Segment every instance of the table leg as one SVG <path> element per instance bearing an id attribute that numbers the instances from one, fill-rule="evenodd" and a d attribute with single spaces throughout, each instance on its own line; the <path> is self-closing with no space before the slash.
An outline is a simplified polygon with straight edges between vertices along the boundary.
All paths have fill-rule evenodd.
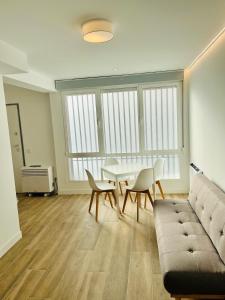
<path id="1" fill-rule="evenodd" d="M 153 167 L 153 182 L 152 186 L 153 196 L 153 201 L 157 200 L 156 199 L 156 185 L 155 174 L 155 170 Z"/>
<path id="2" fill-rule="evenodd" d="M 101 181 L 105 180 L 104 179 L 104 173 L 102 169 L 101 170 Z M 107 193 L 106 196 L 103 197 L 103 202 L 104 206 L 105 204 L 106 200 L 105 202 L 106 199 Z"/>
<path id="3" fill-rule="evenodd" d="M 155 202 L 156 198 L 156 194 L 155 181 L 152 185 L 153 195 L 153 199 Z"/>
<path id="4" fill-rule="evenodd" d="M 121 214 L 122 216 L 122 214 L 119 204 L 119 182 L 116 178 L 115 185 L 116 183 L 115 187 L 116 186 L 115 192 L 116 200 L 117 214 L 119 218 Z"/>

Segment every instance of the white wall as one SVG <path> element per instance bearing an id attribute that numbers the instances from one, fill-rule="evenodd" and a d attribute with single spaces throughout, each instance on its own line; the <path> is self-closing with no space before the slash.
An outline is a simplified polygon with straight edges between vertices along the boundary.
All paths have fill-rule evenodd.
<path id="1" fill-rule="evenodd" d="M 21 238 L 21 233 L 19 225 L 18 213 L 17 208 L 17 201 L 15 189 L 14 177 L 12 163 L 9 135 L 5 102 L 5 98 L 4 93 L 2 77 L 0 77 L 0 135 L 1 139 L 0 140 L 1 144 L 0 149 L 0 257 L 19 239 Z"/>
<path id="2" fill-rule="evenodd" d="M 19 103 L 21 118 L 23 137 L 24 143 L 26 164 L 28 165 L 32 164 L 55 165 L 55 161 L 53 139 L 49 94 L 47 93 L 43 93 L 30 90 L 6 84 L 4 85 L 5 91 L 6 103 Z"/>
<path id="3" fill-rule="evenodd" d="M 192 68 L 189 73 L 189 77 L 190 119 L 190 145 L 191 161 L 197 165 L 204 173 L 208 177 L 225 190 L 225 54 L 225 34 Z"/>

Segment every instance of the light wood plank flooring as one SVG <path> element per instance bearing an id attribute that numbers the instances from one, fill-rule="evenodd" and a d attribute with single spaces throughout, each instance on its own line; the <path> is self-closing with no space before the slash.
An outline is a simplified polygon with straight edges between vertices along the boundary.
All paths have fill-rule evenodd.
<path id="1" fill-rule="evenodd" d="M 23 234 L 23 238 L 0 260 L 0 299 L 21 300 L 48 300 L 52 299 L 63 300 L 85 299 L 96 300 L 135 300 L 139 299 L 166 300 L 171 299 L 162 286 L 152 209 L 148 201 L 147 209 L 140 209 L 140 223 L 136 223 L 136 205 L 128 199 L 126 213 L 122 220 L 118 220 L 115 209 L 111 208 L 107 200 L 105 204 L 100 200 L 99 223 L 95 222 L 94 214 L 88 214 L 88 208 L 90 195 L 73 195 L 71 196 L 55 196 L 47 198 L 42 197 L 24 198 L 19 201 L 20 222 Z M 174 195 L 169 198 L 184 198 L 186 195 Z"/>

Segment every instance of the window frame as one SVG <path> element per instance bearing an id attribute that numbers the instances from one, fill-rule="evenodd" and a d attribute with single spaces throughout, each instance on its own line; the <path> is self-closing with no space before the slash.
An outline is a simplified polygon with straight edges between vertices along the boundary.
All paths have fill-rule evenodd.
<path id="1" fill-rule="evenodd" d="M 75 89 L 68 91 L 61 92 L 61 98 L 63 110 L 63 115 L 65 143 L 65 158 L 68 172 L 67 175 L 71 174 L 71 167 L 69 161 L 70 158 L 107 157 L 119 157 L 153 155 L 178 155 L 179 164 L 181 167 L 182 151 L 184 147 L 183 142 L 183 81 L 163 81 L 161 82 L 156 82 L 137 84 L 131 84 L 99 87 L 89 88 Z M 103 118 L 101 100 L 101 94 L 105 92 L 129 91 L 130 89 L 137 90 L 138 112 L 139 141 L 139 147 L 140 151 L 136 153 L 105 153 L 104 148 L 104 137 Z M 169 87 L 172 86 L 177 86 L 177 128 L 178 148 L 169 150 L 146 150 L 144 147 L 144 113 L 143 92 L 145 89 Z M 88 93 L 95 94 L 96 104 L 97 131 L 99 150 L 99 152 L 95 152 L 71 153 L 69 150 L 69 142 L 68 135 L 69 125 L 66 101 L 66 97 L 75 95 L 90 94 Z M 68 176 L 71 182 L 81 182 L 85 180 L 72 179 Z"/>

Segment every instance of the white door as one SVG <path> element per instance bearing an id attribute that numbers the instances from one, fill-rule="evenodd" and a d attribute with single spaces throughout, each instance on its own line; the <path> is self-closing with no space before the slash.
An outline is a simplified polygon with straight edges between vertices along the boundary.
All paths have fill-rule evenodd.
<path id="1" fill-rule="evenodd" d="M 8 119 L 9 131 L 11 146 L 13 164 L 16 190 L 17 194 L 22 192 L 21 173 L 21 168 L 24 164 L 23 153 L 21 132 L 20 125 L 18 106 L 15 104 L 12 105 L 7 105 L 7 111 Z"/>

